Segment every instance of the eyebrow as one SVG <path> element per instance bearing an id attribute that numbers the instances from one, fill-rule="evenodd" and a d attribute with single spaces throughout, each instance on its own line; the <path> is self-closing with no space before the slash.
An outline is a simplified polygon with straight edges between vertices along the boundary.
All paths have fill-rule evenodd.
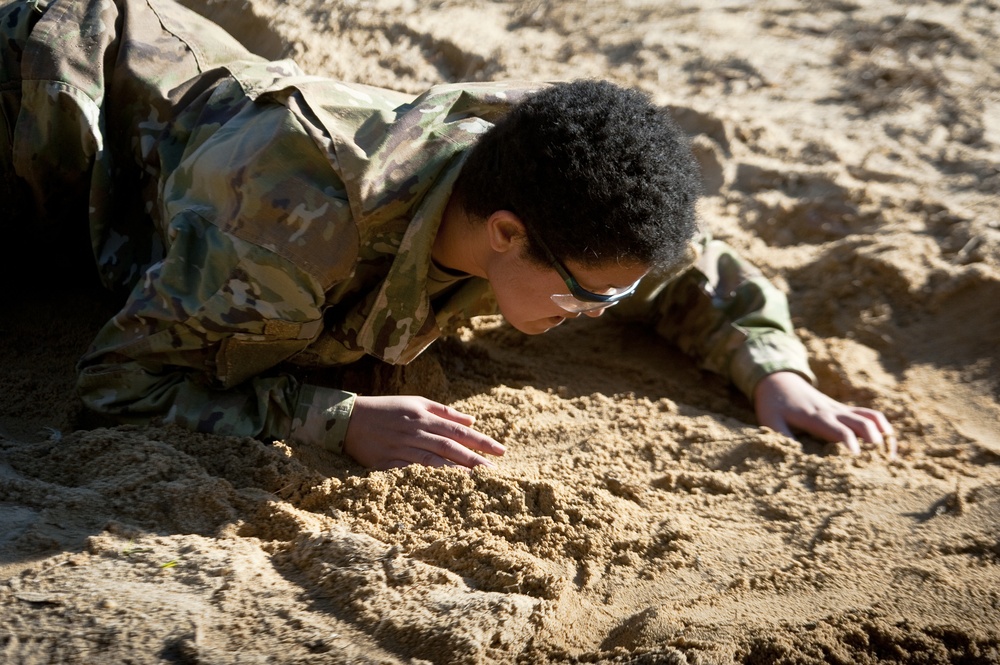
<path id="1" fill-rule="evenodd" d="M 621 288 L 609 283 L 605 287 L 593 288 L 589 285 L 583 283 L 565 263 L 562 263 L 563 269 L 576 281 L 577 285 L 587 291 L 600 295 L 600 288 L 607 289 L 614 289 Z"/>
<path id="2" fill-rule="evenodd" d="M 627 288 L 631 286 L 645 277 L 647 273 L 645 273 L 635 281 L 619 286 L 612 283 L 608 283 L 603 287 L 598 287 L 602 289 L 615 289 L 615 290 Z M 600 294 L 600 290 L 592 288 L 580 281 L 572 271 L 570 271 L 569 267 L 563 264 L 564 269 L 575 279 L 580 287 L 597 294 Z"/>
<path id="3" fill-rule="evenodd" d="M 620 287 L 609 283 L 602 287 L 593 288 L 580 282 L 581 281 L 577 280 L 578 284 L 583 288 L 594 293 L 601 294 L 601 291 L 604 290 L 625 288 L 627 287 Z M 630 284 L 625 286 L 630 286 Z"/>

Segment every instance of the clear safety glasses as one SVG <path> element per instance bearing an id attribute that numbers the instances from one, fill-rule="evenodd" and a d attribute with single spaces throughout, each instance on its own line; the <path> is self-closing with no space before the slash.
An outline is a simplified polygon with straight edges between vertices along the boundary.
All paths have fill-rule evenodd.
<path id="1" fill-rule="evenodd" d="M 638 287 L 640 280 L 629 286 L 618 289 L 610 289 L 606 292 L 601 294 L 592 292 L 582 288 L 565 266 L 551 251 L 535 232 L 531 237 L 543 251 L 547 259 L 563 280 L 571 293 L 551 295 L 551 300 L 562 309 L 571 313 L 583 313 L 609 307 L 632 295 Z"/>

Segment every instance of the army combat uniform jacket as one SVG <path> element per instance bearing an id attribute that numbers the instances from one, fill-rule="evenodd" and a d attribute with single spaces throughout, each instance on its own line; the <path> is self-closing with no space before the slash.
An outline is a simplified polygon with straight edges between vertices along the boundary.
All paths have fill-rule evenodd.
<path id="1" fill-rule="evenodd" d="M 221 29 L 169 0 L 42 0 L 0 3 L 0 110 L 0 177 L 21 179 L 39 218 L 63 213 L 74 200 L 86 214 L 98 269 L 105 284 L 129 292 L 124 307 L 101 331 L 79 365 L 79 392 L 89 408 L 133 422 L 157 418 L 201 431 L 284 439 L 340 450 L 355 396 L 345 391 L 305 384 L 276 367 L 344 365 L 369 354 L 392 364 L 407 363 L 441 335 L 477 315 L 497 313 L 488 281 L 446 273 L 430 260 L 433 240 L 467 150 L 504 112 L 536 86 L 498 83 L 440 85 L 413 99 L 399 93 L 304 75 L 292 61 L 268 62 L 249 53 Z M 704 239 L 694 248 L 689 269 L 645 278 L 638 294 L 615 309 L 650 325 L 749 394 L 766 373 L 790 369 L 811 378 L 803 348 L 793 333 L 784 296 L 722 243 Z"/>

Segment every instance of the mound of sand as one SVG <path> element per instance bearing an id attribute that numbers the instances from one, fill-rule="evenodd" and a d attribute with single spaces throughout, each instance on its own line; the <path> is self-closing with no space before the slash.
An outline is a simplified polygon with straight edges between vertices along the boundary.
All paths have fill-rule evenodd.
<path id="1" fill-rule="evenodd" d="M 115 304 L 84 289 L 11 294 L 0 327 L 0 660 L 12 663 L 182 662 L 189 663 L 1000 663 L 1000 110 L 1000 6 L 995 1 L 903 2 L 644 3 L 607 0 L 441 2 L 314 0 L 187 1 L 265 57 L 295 57 L 307 71 L 416 93 L 440 81 L 601 77 L 646 90 L 689 130 L 706 179 L 704 222 L 785 288 L 823 389 L 839 399 L 883 410 L 893 420 L 905 450 L 897 461 L 871 448 L 856 459 L 806 436 L 799 442 L 757 428 L 746 399 L 647 332 L 607 320 L 573 321 L 541 337 L 524 337 L 496 318 L 481 319 L 402 369 L 367 366 L 328 380 L 439 399 L 477 416 L 479 427 L 508 446 L 498 469 L 474 473 L 418 468 L 368 473 L 343 458 L 253 440 L 198 435 L 172 428 L 92 427 L 73 396 L 73 364 Z"/>

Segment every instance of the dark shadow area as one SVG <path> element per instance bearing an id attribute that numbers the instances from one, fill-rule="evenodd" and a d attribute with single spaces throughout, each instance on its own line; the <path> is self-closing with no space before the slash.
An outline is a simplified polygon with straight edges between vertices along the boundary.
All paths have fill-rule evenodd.
<path id="1" fill-rule="evenodd" d="M 468 341 L 449 336 L 440 340 L 408 366 L 393 366 L 368 357 L 349 367 L 327 370 L 298 371 L 307 381 L 368 394 L 415 394 L 441 401 L 460 401 L 502 385 L 514 388 L 531 387 L 569 400 L 594 394 L 635 396 L 654 401 L 665 398 L 696 410 L 713 412 L 754 424 L 755 418 L 749 400 L 722 377 L 699 369 L 695 361 L 646 326 L 606 318 L 572 320 L 542 335 L 528 337 L 505 323 L 477 332 Z"/>
<path id="2" fill-rule="evenodd" d="M 87 348 L 100 328 L 116 311 L 119 300 L 97 285 L 96 276 L 91 280 L 80 266 L 71 271 L 65 265 L 62 270 L 55 271 L 44 280 L 23 282 L 21 288 L 11 289 L 5 294 L 4 317 L 0 319 L 0 353 L 4 359 L 0 369 L 0 436 L 25 440 L 48 439 L 54 430 L 64 433 L 81 426 L 82 405 L 75 394 L 75 364 Z M 17 280 L 6 283 L 18 284 Z"/>

